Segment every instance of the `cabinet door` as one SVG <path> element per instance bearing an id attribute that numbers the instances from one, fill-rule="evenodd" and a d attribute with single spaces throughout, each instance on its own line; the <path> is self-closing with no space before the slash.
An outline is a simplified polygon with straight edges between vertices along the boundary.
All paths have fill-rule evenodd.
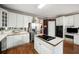
<path id="1" fill-rule="evenodd" d="M 27 28 L 28 26 L 29 21 L 28 16 L 24 15 L 24 25 L 23 26 Z"/>
<path id="2" fill-rule="evenodd" d="M 63 17 L 60 17 L 56 18 L 56 25 L 59 26 L 63 25 Z"/>
<path id="3" fill-rule="evenodd" d="M 41 54 L 49 54 L 53 53 L 53 48 L 52 50 L 40 42 L 39 44 L 40 48 L 41 49 L 39 49 Z"/>
<path id="4" fill-rule="evenodd" d="M 1 49 L 2 51 L 7 49 L 7 38 L 4 38 L 1 42 Z"/>
<path id="5" fill-rule="evenodd" d="M 29 34 L 23 34 L 25 35 L 20 35 L 8 36 L 7 39 L 7 49 L 10 48 L 17 46 L 22 44 L 29 43 Z"/>
<path id="6" fill-rule="evenodd" d="M 75 15 L 74 16 L 74 25 L 75 27 L 79 27 L 79 14 Z"/>
<path id="7" fill-rule="evenodd" d="M 29 43 L 30 39 L 29 41 L 29 34 L 24 34 L 23 36 L 22 34 L 22 39 L 23 45 L 25 43 Z"/>
<path id="8" fill-rule="evenodd" d="M 59 25 L 59 18 L 56 18 L 56 25 Z"/>
<path id="9" fill-rule="evenodd" d="M 2 11 L 0 7 L 0 27 L 2 27 Z"/>
<path id="10" fill-rule="evenodd" d="M 41 48 L 39 44 L 40 41 L 38 40 L 40 39 L 35 36 L 34 43 L 34 48 L 39 54 L 40 52 L 40 48 Z"/>
<path id="11" fill-rule="evenodd" d="M 7 39 L 7 49 L 10 48 L 17 46 L 21 44 L 22 44 L 22 36 L 18 35 L 13 35 L 15 36 L 8 36 Z"/>
<path id="12" fill-rule="evenodd" d="M 1 22 L 2 27 L 7 27 L 8 21 L 8 12 L 6 10 L 2 9 L 1 12 L 1 20 L 2 24 Z"/>
<path id="13" fill-rule="evenodd" d="M 37 52 L 41 54 L 48 54 L 53 53 L 53 46 L 52 46 L 49 44 L 41 40 L 41 38 L 39 38 L 35 37 L 34 42 L 34 47 Z"/>
<path id="14" fill-rule="evenodd" d="M 0 43 L 0 55 L 1 53 L 1 41 Z"/>
<path id="15" fill-rule="evenodd" d="M 28 19 L 29 23 L 33 23 L 32 22 L 33 17 L 29 16 L 28 15 Z"/>
<path id="16" fill-rule="evenodd" d="M 15 40 L 14 36 L 8 36 L 7 39 L 7 49 L 10 48 L 14 47 L 14 40 Z"/>
<path id="17" fill-rule="evenodd" d="M 75 35 L 74 38 L 74 44 L 75 44 L 79 45 L 79 35 Z"/>
<path id="18" fill-rule="evenodd" d="M 16 13 L 13 13 L 9 12 L 8 18 L 9 16 L 8 20 L 9 22 L 8 27 L 16 27 Z"/>
<path id="19" fill-rule="evenodd" d="M 56 54 L 63 54 L 63 42 L 62 42 L 59 44 L 55 47 L 54 48 L 53 52 L 54 51 L 53 53 Z"/>
<path id="20" fill-rule="evenodd" d="M 19 14 L 17 14 L 17 20 L 16 24 L 17 22 L 17 27 L 23 27 L 23 15 Z"/>
<path id="21" fill-rule="evenodd" d="M 8 21 L 7 23 L 8 19 L 8 11 L 4 9 L 0 8 L 0 27 L 7 27 Z"/>
<path id="22" fill-rule="evenodd" d="M 59 24 L 62 25 L 63 25 L 63 17 L 60 17 Z"/>
<path id="23" fill-rule="evenodd" d="M 14 42 L 14 46 L 17 46 L 23 44 L 22 35 L 15 35 L 14 38 L 15 38 Z"/>
<path id="24" fill-rule="evenodd" d="M 74 26 L 74 22 L 73 24 L 74 20 L 73 19 L 73 15 L 71 16 L 67 16 L 66 19 L 66 26 Z"/>

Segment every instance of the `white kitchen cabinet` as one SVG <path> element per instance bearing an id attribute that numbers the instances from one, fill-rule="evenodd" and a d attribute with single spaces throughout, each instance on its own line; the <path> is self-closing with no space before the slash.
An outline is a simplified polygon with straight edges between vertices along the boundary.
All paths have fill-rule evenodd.
<path id="1" fill-rule="evenodd" d="M 1 51 L 3 51 L 7 49 L 7 38 L 4 38 L 1 42 Z"/>
<path id="2" fill-rule="evenodd" d="M 35 37 L 34 42 L 34 49 L 39 53 L 41 53 L 41 48 L 39 43 L 39 41 L 40 43 L 39 38 Z"/>
<path id="3" fill-rule="evenodd" d="M 40 54 L 63 54 L 63 42 L 62 42 L 56 46 L 54 46 L 50 44 L 49 44 L 41 39 L 42 38 L 36 37 L 35 36 L 34 43 L 34 49 Z"/>
<path id="4" fill-rule="evenodd" d="M 14 37 L 15 39 L 13 43 L 14 43 L 14 47 L 20 45 L 21 45 L 23 40 L 22 39 L 22 35 L 15 35 Z"/>
<path id="5" fill-rule="evenodd" d="M 54 47 L 54 53 L 57 54 L 63 54 L 63 42 L 61 42 L 61 43 Z"/>
<path id="6" fill-rule="evenodd" d="M 19 14 L 18 13 L 16 19 L 18 20 L 16 21 L 17 25 L 16 27 L 23 27 L 23 23 L 24 19 L 23 21 L 23 15 Z"/>
<path id="7" fill-rule="evenodd" d="M 8 11 L 4 9 L 0 8 L 0 27 L 7 27 L 8 21 Z"/>
<path id="8" fill-rule="evenodd" d="M 24 15 L 24 21 L 23 25 L 24 23 L 23 27 L 26 27 L 27 29 L 29 21 L 28 16 Z"/>
<path id="9" fill-rule="evenodd" d="M 0 27 L 2 27 L 2 9 L 0 7 Z"/>
<path id="10" fill-rule="evenodd" d="M 55 37 L 55 21 L 48 21 L 48 35 L 54 37 Z"/>
<path id="11" fill-rule="evenodd" d="M 77 35 L 74 35 L 74 44 L 75 44 L 79 45 L 79 34 L 75 34 Z"/>
<path id="12" fill-rule="evenodd" d="M 45 46 L 39 38 L 35 38 L 34 45 L 35 50 L 40 54 L 46 54 L 50 53 L 48 47 Z M 51 53 L 52 53 L 52 52 L 51 51 Z"/>
<path id="13" fill-rule="evenodd" d="M 65 26 L 74 26 L 74 20 L 73 15 L 71 16 L 66 16 L 65 19 Z"/>
<path id="14" fill-rule="evenodd" d="M 53 53 L 53 46 L 52 46 L 49 44 L 41 40 L 40 38 L 36 37 L 35 36 L 34 43 L 34 47 L 36 51 L 40 54 L 49 54 Z"/>
<path id="15" fill-rule="evenodd" d="M 16 13 L 9 12 L 8 18 L 9 24 L 8 22 L 8 27 L 16 27 Z"/>
<path id="16" fill-rule="evenodd" d="M 74 27 L 79 27 L 79 14 L 77 14 L 72 16 L 74 16 Z"/>
<path id="17" fill-rule="evenodd" d="M 23 44 L 24 43 L 29 43 L 30 41 L 29 33 L 27 34 L 22 35 Z"/>
<path id="18" fill-rule="evenodd" d="M 31 16 L 24 15 L 23 27 L 27 27 L 26 28 L 28 27 L 28 23 L 32 23 L 32 21 L 33 17 Z"/>
<path id="19" fill-rule="evenodd" d="M 14 47 L 14 43 L 15 37 L 13 36 L 8 36 L 7 39 L 7 49 L 10 48 Z"/>
<path id="20" fill-rule="evenodd" d="M 63 17 L 60 17 L 56 18 L 56 26 L 62 26 L 63 24 Z"/>
<path id="21" fill-rule="evenodd" d="M 22 44 L 29 43 L 29 34 L 21 34 L 23 35 L 18 35 L 8 36 L 7 39 L 7 49 L 10 48 L 17 46 Z"/>
<path id="22" fill-rule="evenodd" d="M 7 49 L 10 48 L 20 45 L 22 40 L 22 36 L 18 35 L 13 35 L 15 36 L 8 36 L 7 39 Z"/>
<path id="23" fill-rule="evenodd" d="M 32 16 L 28 16 L 28 22 L 31 23 L 32 23 L 33 17 Z"/>

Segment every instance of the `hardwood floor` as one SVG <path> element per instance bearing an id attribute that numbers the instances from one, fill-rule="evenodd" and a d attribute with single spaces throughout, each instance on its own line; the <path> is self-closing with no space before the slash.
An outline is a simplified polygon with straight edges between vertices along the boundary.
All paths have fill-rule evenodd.
<path id="1" fill-rule="evenodd" d="M 79 45 L 74 45 L 74 54 L 79 54 Z"/>
<path id="2" fill-rule="evenodd" d="M 37 54 L 37 53 L 34 48 L 34 44 L 33 43 L 29 43 L 27 44 L 21 45 L 7 50 L 2 52 L 2 54 Z"/>
<path id="3" fill-rule="evenodd" d="M 32 43 L 27 43 L 29 44 L 25 44 L 12 48 L 2 52 L 2 54 L 39 54 L 35 51 L 34 46 L 34 44 Z M 64 54 L 79 54 L 79 45 L 76 45 L 68 41 L 64 41 L 64 47 L 63 49 L 64 51 L 63 50 Z"/>
<path id="4" fill-rule="evenodd" d="M 65 40 L 64 43 L 64 47 L 63 49 L 64 51 L 63 50 L 64 54 L 73 54 L 73 52 L 74 44 L 70 42 Z"/>
<path id="5" fill-rule="evenodd" d="M 64 41 L 64 54 L 79 54 L 79 45 L 74 44 L 68 41 Z"/>

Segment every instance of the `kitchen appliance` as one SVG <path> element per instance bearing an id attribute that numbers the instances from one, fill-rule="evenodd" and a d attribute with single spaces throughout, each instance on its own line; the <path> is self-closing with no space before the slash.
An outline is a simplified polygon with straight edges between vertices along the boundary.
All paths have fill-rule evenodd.
<path id="1" fill-rule="evenodd" d="M 78 33 L 78 28 L 67 28 L 67 32 L 70 33 Z"/>
<path id="2" fill-rule="evenodd" d="M 65 36 L 65 40 L 69 42 L 74 43 L 74 35 L 66 34 Z M 73 47 L 72 46 L 72 48 L 73 48 Z"/>
<path id="3" fill-rule="evenodd" d="M 60 37 L 63 38 L 63 26 L 56 26 L 56 37 Z"/>
<path id="4" fill-rule="evenodd" d="M 55 37 L 53 37 L 45 35 L 40 35 L 37 37 L 39 37 L 48 41 L 53 40 L 51 39 L 55 39 Z"/>
<path id="5" fill-rule="evenodd" d="M 72 35 L 65 35 L 66 38 L 74 39 L 74 36 Z"/>
<path id="6" fill-rule="evenodd" d="M 40 34 L 41 30 L 41 24 L 39 23 L 28 23 L 28 31 L 30 35 L 30 42 L 33 42 L 34 40 L 34 35 L 36 34 Z"/>

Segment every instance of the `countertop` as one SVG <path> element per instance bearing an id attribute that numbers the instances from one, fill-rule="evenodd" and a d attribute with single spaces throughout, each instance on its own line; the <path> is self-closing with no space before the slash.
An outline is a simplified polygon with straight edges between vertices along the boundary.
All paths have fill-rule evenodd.
<path id="1" fill-rule="evenodd" d="M 15 35 L 20 35 L 29 33 L 24 31 L 22 32 L 15 33 L 11 31 L 5 31 L 5 32 L 1 34 L 0 32 L 0 41 L 4 39 L 5 37 Z"/>
<path id="2" fill-rule="evenodd" d="M 11 31 L 7 31 L 3 33 L 0 33 L 0 41 L 4 39 L 7 35 L 11 33 Z"/>
<path id="3" fill-rule="evenodd" d="M 65 33 L 65 35 L 70 35 L 74 36 L 75 35 L 79 35 L 79 33 Z"/>
<path id="4" fill-rule="evenodd" d="M 46 42 L 51 45 L 56 46 L 60 43 L 63 42 L 63 38 L 57 37 L 56 38 L 49 41 L 48 41 L 44 39 L 39 37 L 39 38 L 45 42 Z"/>
<path id="5" fill-rule="evenodd" d="M 48 41 L 50 43 L 54 45 L 55 46 L 62 42 L 63 40 L 63 38 L 57 37 L 55 39 Z"/>

